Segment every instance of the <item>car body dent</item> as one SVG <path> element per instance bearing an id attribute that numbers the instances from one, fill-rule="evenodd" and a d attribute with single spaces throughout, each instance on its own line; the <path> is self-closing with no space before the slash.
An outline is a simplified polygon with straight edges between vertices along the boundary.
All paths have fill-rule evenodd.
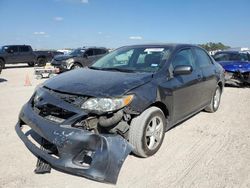
<path id="1" fill-rule="evenodd" d="M 25 144 L 28 149 L 35 155 L 42 158 L 55 168 L 63 171 L 92 179 L 98 181 L 115 184 L 121 167 L 127 156 L 132 151 L 132 146 L 124 139 L 120 135 L 102 134 L 97 134 L 84 130 L 74 128 L 70 128 L 66 125 L 59 126 L 43 119 L 33 112 L 31 108 L 31 104 L 27 103 L 23 108 L 19 116 L 19 121 L 16 126 L 16 132 Z M 50 153 L 41 150 L 26 137 L 30 135 L 36 137 L 45 139 L 52 144 L 57 147 L 58 152 L 57 154 L 58 158 L 54 158 Z M 85 166 L 80 164 L 83 162 L 84 158 L 89 152 L 91 159 L 90 165 Z M 22 125 L 28 125 L 32 130 L 28 132 L 22 132 Z M 79 157 L 83 152 L 83 156 Z"/>

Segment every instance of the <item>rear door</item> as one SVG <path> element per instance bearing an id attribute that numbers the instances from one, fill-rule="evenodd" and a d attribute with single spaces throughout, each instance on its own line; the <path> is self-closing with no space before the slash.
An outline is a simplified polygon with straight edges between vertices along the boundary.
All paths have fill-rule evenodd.
<path id="1" fill-rule="evenodd" d="M 33 50 L 32 51 L 31 47 L 23 45 L 24 46 L 19 46 L 19 52 L 20 62 L 27 63 L 32 62 L 34 61 L 34 57 Z"/>
<path id="2" fill-rule="evenodd" d="M 94 61 L 98 60 L 100 58 L 106 54 L 108 52 L 104 49 L 94 49 L 94 54 L 95 58 L 94 56 Z"/>
<path id="3" fill-rule="evenodd" d="M 173 79 L 170 80 L 171 84 L 173 87 L 173 121 L 176 123 L 181 120 L 188 116 L 190 114 L 196 111 L 201 107 L 200 102 L 201 104 L 201 97 L 202 77 L 202 73 L 200 69 L 196 65 L 194 55 L 192 48 L 186 48 L 178 51 L 175 55 L 170 65 L 170 72 L 173 72 L 174 68 L 179 65 L 191 65 L 193 69 L 192 73 L 187 75 L 173 75 Z"/>
<path id="4" fill-rule="evenodd" d="M 203 77 L 203 83 L 201 87 L 202 92 L 201 97 L 202 105 L 205 105 L 209 103 L 214 92 L 217 84 L 216 71 L 217 71 L 215 65 L 214 65 L 212 60 L 208 54 L 202 49 L 197 47 L 194 47 L 195 55 L 195 59 L 197 66 L 201 69 Z"/>
<path id="5" fill-rule="evenodd" d="M 83 66 L 88 66 L 92 64 L 92 63 L 95 59 L 94 49 L 87 49 L 85 53 L 84 52 L 84 57 Z"/>

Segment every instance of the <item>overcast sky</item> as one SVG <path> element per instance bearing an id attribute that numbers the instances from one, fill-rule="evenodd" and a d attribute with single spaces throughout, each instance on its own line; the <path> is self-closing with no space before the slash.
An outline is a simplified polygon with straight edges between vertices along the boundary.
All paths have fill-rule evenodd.
<path id="1" fill-rule="evenodd" d="M 58 49 L 68 47 L 72 48 L 91 45 L 110 47 L 117 47 L 129 44 L 161 42 L 182 43 L 193 43 L 220 42 L 233 47 L 250 47 L 250 0 L 144 0 L 0 0 L 0 44 L 30 44 L 35 48 L 54 48 Z"/>

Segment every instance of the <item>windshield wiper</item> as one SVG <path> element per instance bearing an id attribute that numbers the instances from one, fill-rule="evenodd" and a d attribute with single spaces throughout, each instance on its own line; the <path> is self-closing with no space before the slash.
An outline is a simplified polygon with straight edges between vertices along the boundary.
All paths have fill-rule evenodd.
<path id="1" fill-rule="evenodd" d="M 128 69 L 124 69 L 113 67 L 105 68 L 104 66 L 103 68 L 99 67 L 94 67 L 90 66 L 89 68 L 91 69 L 100 70 L 105 70 L 109 71 L 109 70 L 113 71 L 126 72 L 137 72 L 134 70 Z"/>
<path id="2" fill-rule="evenodd" d="M 112 71 L 126 72 L 137 72 L 135 70 L 127 69 L 118 68 L 114 67 L 110 67 L 108 68 L 102 68 L 102 70 L 112 70 L 110 71 L 114 70 Z"/>

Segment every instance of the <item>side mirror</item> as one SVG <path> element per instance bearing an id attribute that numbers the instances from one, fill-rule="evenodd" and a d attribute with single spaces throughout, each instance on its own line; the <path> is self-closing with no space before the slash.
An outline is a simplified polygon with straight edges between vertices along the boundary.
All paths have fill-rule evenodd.
<path id="1" fill-rule="evenodd" d="M 186 65 L 178 65 L 180 66 L 176 66 L 173 72 L 175 76 L 176 75 L 184 75 L 191 74 L 193 70 L 192 66 Z"/>

